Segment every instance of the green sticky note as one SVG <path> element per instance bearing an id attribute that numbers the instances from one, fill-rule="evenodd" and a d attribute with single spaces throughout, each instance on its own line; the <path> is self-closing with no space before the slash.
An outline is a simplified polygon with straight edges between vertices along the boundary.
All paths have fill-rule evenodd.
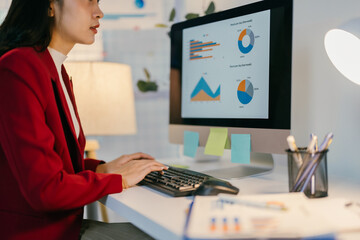
<path id="1" fill-rule="evenodd" d="M 225 146 L 225 149 L 231 149 L 231 144 L 229 139 L 227 135 Z"/>
<path id="2" fill-rule="evenodd" d="M 232 134 L 231 137 L 231 162 L 235 163 L 250 164 L 250 159 L 251 143 L 250 134 Z"/>
<path id="3" fill-rule="evenodd" d="M 226 128 L 210 128 L 210 132 L 205 146 L 204 154 L 209 155 L 222 156 L 223 154 L 226 143 L 228 141 L 228 129 Z"/>
<path id="4" fill-rule="evenodd" d="M 170 166 L 178 168 L 187 169 L 190 167 L 186 165 L 172 164 Z"/>
<path id="5" fill-rule="evenodd" d="M 184 155 L 187 156 L 191 157 L 195 157 L 199 143 L 199 133 L 197 132 L 188 131 L 184 131 Z"/>

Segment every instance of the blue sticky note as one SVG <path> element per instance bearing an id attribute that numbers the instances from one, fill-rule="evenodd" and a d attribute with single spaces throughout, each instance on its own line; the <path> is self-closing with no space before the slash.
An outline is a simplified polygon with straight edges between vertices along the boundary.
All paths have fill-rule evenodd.
<path id="1" fill-rule="evenodd" d="M 188 131 L 184 131 L 184 155 L 187 156 L 191 157 L 195 157 L 199 143 L 199 133 L 197 132 Z"/>
<path id="2" fill-rule="evenodd" d="M 231 162 L 235 163 L 250 164 L 250 159 L 251 143 L 250 134 L 232 134 L 231 137 Z"/>

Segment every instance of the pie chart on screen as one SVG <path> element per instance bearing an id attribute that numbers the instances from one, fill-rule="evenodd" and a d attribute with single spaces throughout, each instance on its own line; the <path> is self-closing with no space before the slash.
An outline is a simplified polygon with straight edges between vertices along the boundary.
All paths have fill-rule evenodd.
<path id="1" fill-rule="evenodd" d="M 253 95 L 254 91 L 252 83 L 248 80 L 242 80 L 239 85 L 238 87 L 237 94 L 238 99 L 242 104 L 246 104 L 250 103 L 253 98 Z"/>
<path id="2" fill-rule="evenodd" d="M 243 54 L 247 54 L 248 53 L 252 50 L 254 45 L 255 39 L 254 33 L 249 29 L 244 29 L 240 34 L 238 40 L 238 45 L 239 49 Z M 247 38 L 249 42 L 245 44 L 244 45 L 244 40 Z"/>

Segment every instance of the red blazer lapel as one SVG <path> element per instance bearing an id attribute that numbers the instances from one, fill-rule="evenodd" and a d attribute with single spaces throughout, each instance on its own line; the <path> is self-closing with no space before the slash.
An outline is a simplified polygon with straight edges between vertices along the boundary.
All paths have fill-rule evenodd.
<path id="1" fill-rule="evenodd" d="M 54 91 L 56 91 L 60 99 L 61 107 L 58 111 L 63 111 L 66 117 L 66 121 L 69 127 L 70 127 L 71 135 L 73 139 L 76 146 L 76 153 L 70 154 L 71 156 L 77 155 L 76 159 L 72 159 L 72 161 L 76 161 L 77 166 L 79 167 L 78 172 L 85 168 L 84 167 L 83 157 L 85 144 L 85 139 L 78 114 L 73 93 L 72 88 L 70 85 L 69 78 L 63 66 L 62 69 L 62 76 L 70 98 L 72 102 L 77 119 L 79 123 L 80 131 L 79 140 L 76 135 L 75 130 L 68 105 L 65 97 L 55 65 L 49 52 L 46 49 L 43 56 L 44 63 L 49 67 L 51 78 L 54 84 Z M 64 133 L 68 136 L 69 134 Z M 71 149 L 68 150 L 71 151 Z"/>
<path id="2" fill-rule="evenodd" d="M 72 81 L 69 77 L 65 68 L 62 65 L 62 76 L 67 90 L 71 101 L 73 106 L 76 117 L 79 124 L 80 131 L 79 136 L 77 139 L 79 144 L 79 149 L 81 153 L 82 156 L 84 153 L 85 142 L 86 142 L 80 119 L 78 112 L 74 94 Z M 72 124 L 73 133 L 75 134 L 74 125 L 73 127 L 73 122 L 70 115 L 70 119 Z"/>

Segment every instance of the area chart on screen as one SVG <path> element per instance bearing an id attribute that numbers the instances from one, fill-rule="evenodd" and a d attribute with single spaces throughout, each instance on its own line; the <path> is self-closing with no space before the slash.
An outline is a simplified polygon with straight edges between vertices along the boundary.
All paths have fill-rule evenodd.
<path id="1" fill-rule="evenodd" d="M 194 89 L 191 94 L 191 100 L 192 102 L 199 101 L 220 101 L 220 84 L 218 87 L 216 91 L 214 93 L 211 89 L 203 77 L 201 77 L 201 78 Z"/>

